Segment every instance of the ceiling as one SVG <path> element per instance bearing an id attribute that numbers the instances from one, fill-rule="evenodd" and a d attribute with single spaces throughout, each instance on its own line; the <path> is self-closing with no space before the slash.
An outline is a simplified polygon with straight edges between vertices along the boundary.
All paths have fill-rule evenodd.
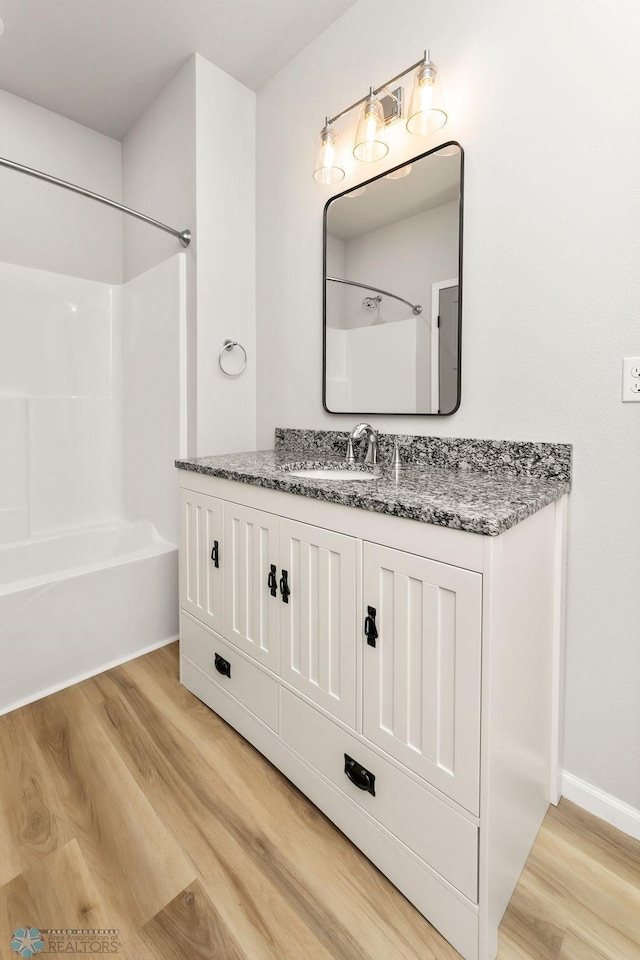
<path id="1" fill-rule="evenodd" d="M 119 140 L 194 51 L 199 53 L 255 91 L 357 1 L 354 0 L 163 0 L 0 0 L 0 14 L 6 29 L 0 40 L 0 87 Z"/>
<path id="2" fill-rule="evenodd" d="M 383 176 L 368 185 L 362 194 L 338 199 L 329 206 L 327 218 L 327 231 L 334 237 L 347 241 L 460 198 L 460 152 L 455 148 L 451 147 L 430 154 L 405 166 L 410 166 L 410 174 L 400 179 L 393 179 Z"/>

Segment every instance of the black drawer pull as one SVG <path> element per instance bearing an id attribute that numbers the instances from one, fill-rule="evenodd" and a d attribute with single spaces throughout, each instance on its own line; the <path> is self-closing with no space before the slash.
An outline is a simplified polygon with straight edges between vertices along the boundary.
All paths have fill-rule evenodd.
<path id="1" fill-rule="evenodd" d="M 218 654 L 216 653 L 214 662 L 215 668 L 220 674 L 229 678 L 231 677 L 231 666 L 230 662 L 226 660 Z"/>
<path id="2" fill-rule="evenodd" d="M 375 647 L 376 645 L 376 641 L 379 635 L 377 629 L 375 620 L 376 616 L 376 608 L 369 606 L 367 608 L 367 615 L 364 622 L 364 631 L 367 642 L 370 646 Z"/>
<path id="3" fill-rule="evenodd" d="M 277 597 L 277 585 L 276 566 L 273 564 L 271 564 L 267 583 L 272 597 Z"/>
<path id="4" fill-rule="evenodd" d="M 344 756 L 345 761 L 344 772 L 353 784 L 360 789 L 369 793 L 375 796 L 375 775 L 359 764 L 345 753 Z"/>
<path id="5" fill-rule="evenodd" d="M 283 602 L 288 604 L 289 600 L 288 599 L 291 592 L 288 583 L 288 571 L 282 569 L 282 576 L 280 580 L 280 590 Z"/>
<path id="6" fill-rule="evenodd" d="M 219 569 L 219 544 L 218 540 L 215 540 L 211 552 L 211 559 L 213 562 L 215 567 Z"/>

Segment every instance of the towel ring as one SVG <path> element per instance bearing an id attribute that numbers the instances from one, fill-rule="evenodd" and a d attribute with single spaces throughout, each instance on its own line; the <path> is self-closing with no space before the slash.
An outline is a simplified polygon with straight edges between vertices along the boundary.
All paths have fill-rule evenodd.
<path id="1" fill-rule="evenodd" d="M 223 374 L 229 377 L 236 377 L 240 376 L 247 366 L 247 353 L 244 347 L 238 342 L 234 340 L 226 339 L 223 342 L 223 346 L 218 358 L 218 364 Z M 222 361 L 223 355 L 227 352 L 232 350 L 236 347 L 239 347 L 244 356 L 244 361 L 240 370 L 234 373 L 227 372 L 224 367 Z"/>

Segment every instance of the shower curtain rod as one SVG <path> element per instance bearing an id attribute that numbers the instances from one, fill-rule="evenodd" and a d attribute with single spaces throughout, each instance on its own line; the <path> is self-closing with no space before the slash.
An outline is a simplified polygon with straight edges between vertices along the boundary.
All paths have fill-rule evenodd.
<path id="1" fill-rule="evenodd" d="M 411 302 L 399 296 L 392 293 L 370 285 L 344 279 L 326 276 L 326 279 L 330 281 L 351 285 L 381 294 L 390 297 L 408 305 L 416 316 L 422 314 L 422 306 Z"/>
<path id="2" fill-rule="evenodd" d="M 142 221 L 176 237 L 184 248 L 188 247 L 191 240 L 191 233 L 189 229 L 179 231 L 135 210 L 87 189 L 13 161 L 0 157 L 0 166 L 20 172 L 30 176 L 53 184 L 96 201 Z"/>

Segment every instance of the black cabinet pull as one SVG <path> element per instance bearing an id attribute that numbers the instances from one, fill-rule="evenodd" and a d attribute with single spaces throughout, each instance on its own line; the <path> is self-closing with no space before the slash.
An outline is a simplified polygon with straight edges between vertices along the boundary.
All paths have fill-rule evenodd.
<path id="1" fill-rule="evenodd" d="M 231 666 L 230 662 L 226 660 L 222 657 L 219 654 L 215 653 L 215 658 L 214 662 L 215 668 L 220 674 L 229 678 L 231 677 Z"/>
<path id="2" fill-rule="evenodd" d="M 376 641 L 379 635 L 377 629 L 375 620 L 376 616 L 376 608 L 369 606 L 367 608 L 367 615 L 364 622 L 364 631 L 367 642 L 370 646 L 375 647 L 376 645 Z"/>
<path id="3" fill-rule="evenodd" d="M 344 768 L 344 772 L 353 784 L 360 789 L 370 793 L 375 797 L 375 775 L 369 771 L 345 753 L 344 756 L 345 763 Z"/>
<path id="4" fill-rule="evenodd" d="M 282 569 L 282 576 L 280 580 L 280 590 L 283 602 L 288 604 L 289 600 L 288 599 L 291 592 L 288 583 L 288 571 Z"/>
<path id="5" fill-rule="evenodd" d="M 277 586 L 276 566 L 273 564 L 271 564 L 267 582 L 272 598 L 277 596 Z"/>
<path id="6" fill-rule="evenodd" d="M 215 567 L 219 569 L 219 544 L 218 540 L 215 540 L 211 552 L 211 559 L 213 562 Z"/>

